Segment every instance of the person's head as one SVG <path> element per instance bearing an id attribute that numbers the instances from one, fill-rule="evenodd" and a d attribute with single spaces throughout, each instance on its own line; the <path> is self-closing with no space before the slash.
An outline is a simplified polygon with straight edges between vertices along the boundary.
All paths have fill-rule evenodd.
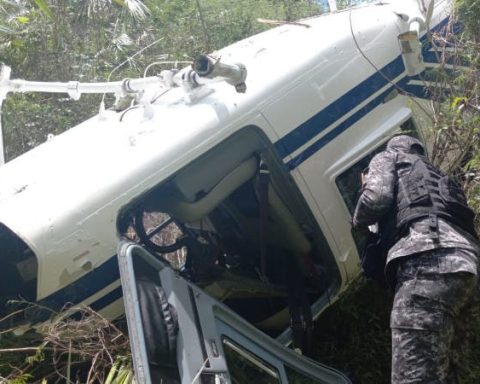
<path id="1" fill-rule="evenodd" d="M 396 152 L 400 152 L 419 155 L 424 156 L 425 154 L 425 149 L 423 144 L 417 139 L 413 137 L 406 135 L 398 135 L 389 140 L 387 144 L 387 149 Z"/>

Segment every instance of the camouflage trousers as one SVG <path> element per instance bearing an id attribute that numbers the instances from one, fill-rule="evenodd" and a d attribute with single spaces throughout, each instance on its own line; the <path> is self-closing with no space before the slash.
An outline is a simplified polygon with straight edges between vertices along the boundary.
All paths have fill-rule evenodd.
<path id="1" fill-rule="evenodd" d="M 462 355 L 468 350 L 468 346 L 476 336 L 470 327 L 480 320 L 480 295 L 477 276 L 471 273 L 456 271 L 449 273 L 437 273 L 438 259 L 442 252 L 431 251 L 407 259 L 398 263 L 397 282 L 391 317 L 392 343 L 392 384 L 402 384 L 419 383 L 426 384 L 463 383 L 478 383 L 478 378 L 468 378 L 468 359 L 464 359 Z"/>

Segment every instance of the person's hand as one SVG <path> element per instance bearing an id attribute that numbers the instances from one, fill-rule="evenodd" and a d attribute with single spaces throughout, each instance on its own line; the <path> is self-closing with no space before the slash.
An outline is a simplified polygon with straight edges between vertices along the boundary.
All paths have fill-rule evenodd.
<path id="1" fill-rule="evenodd" d="M 356 225 L 352 219 L 351 223 L 352 229 L 356 234 L 360 236 L 368 236 L 370 233 L 368 226 L 362 225 Z"/>

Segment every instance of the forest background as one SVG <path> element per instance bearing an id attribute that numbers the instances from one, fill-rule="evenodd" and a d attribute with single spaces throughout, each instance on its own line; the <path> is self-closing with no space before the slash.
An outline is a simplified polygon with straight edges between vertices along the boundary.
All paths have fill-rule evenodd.
<path id="1" fill-rule="evenodd" d="M 256 20 L 294 20 L 323 13 L 328 9 L 326 1 L 299 0 L 0 0 L 0 61 L 12 68 L 12 78 L 47 81 L 114 81 L 129 77 L 141 77 L 148 64 L 159 61 L 178 62 L 190 61 L 199 54 L 209 52 L 273 26 Z M 478 97 L 479 66 L 480 0 L 455 0 L 455 14 L 465 28 L 458 35 L 430 36 L 442 64 L 438 69 L 427 74 L 436 83 L 427 90 L 433 95 L 422 127 L 431 144 L 430 157 L 438 165 L 457 176 L 462 183 L 476 212 L 480 212 L 480 152 L 479 135 L 480 101 Z M 322 315 L 315 327 L 316 359 L 349 374 L 358 383 L 389 383 L 390 359 L 389 311 L 391 304 L 391 295 L 360 279 L 351 291 Z M 73 101 L 63 95 L 28 94 L 11 94 L 5 101 L 1 115 L 7 161 L 45 141 L 49 134 L 58 134 L 97 113 L 101 96 L 85 95 L 78 101 Z M 33 382 L 47 372 L 37 367 L 39 363 L 50 364 L 49 357 L 35 349 L 35 343 L 43 344 L 44 340 L 24 340 L 22 345 L 5 335 L 0 335 L 0 348 L 34 347 L 30 350 L 4 353 L 0 349 L 0 379 L 7 376 L 12 383 Z M 476 383 L 480 377 L 480 340 L 470 352 L 468 358 L 477 363 L 477 370 L 470 373 L 465 383 Z M 362 1 L 337 1 L 340 10 Z M 48 374 L 53 383 L 58 372 Z"/>

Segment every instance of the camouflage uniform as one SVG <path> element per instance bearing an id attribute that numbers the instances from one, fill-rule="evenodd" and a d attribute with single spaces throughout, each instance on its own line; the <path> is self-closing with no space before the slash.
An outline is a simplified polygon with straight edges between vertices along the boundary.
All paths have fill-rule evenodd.
<path id="1" fill-rule="evenodd" d="M 466 364 L 458 364 L 460 345 L 465 346 L 472 334 L 468 332 L 468 325 L 480 320 L 478 282 L 477 278 L 479 247 L 475 238 L 460 228 L 438 217 L 438 229 L 434 234 L 430 228 L 428 219 L 420 219 L 410 224 L 406 233 L 390 248 L 387 258 L 387 268 L 394 269 L 396 277 L 395 294 L 391 317 L 392 341 L 392 383 L 456 383 L 458 371 Z M 362 228 L 375 223 L 387 214 L 393 214 L 396 195 L 397 178 L 402 176 L 401 170 L 396 171 L 396 152 L 415 153 L 411 152 L 413 145 L 423 147 L 419 141 L 408 136 L 398 136 L 389 141 L 387 149 L 374 157 L 370 163 L 362 193 L 357 204 L 353 220 L 353 226 Z"/>

